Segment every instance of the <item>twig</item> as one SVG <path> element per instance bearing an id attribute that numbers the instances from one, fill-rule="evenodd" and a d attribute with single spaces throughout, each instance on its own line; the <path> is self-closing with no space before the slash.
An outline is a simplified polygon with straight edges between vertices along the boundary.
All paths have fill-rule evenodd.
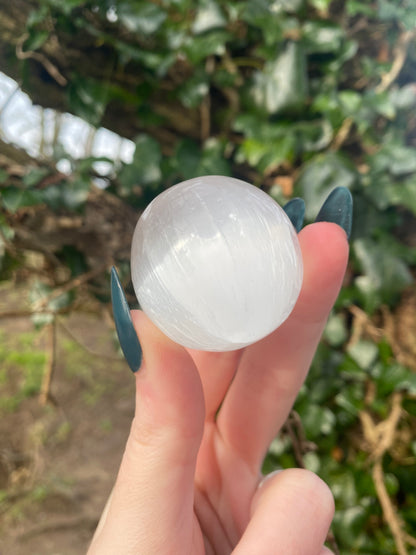
<path id="1" fill-rule="evenodd" d="M 378 342 L 382 339 L 383 335 L 383 330 L 375 326 L 369 317 L 367 313 L 357 306 L 353 305 L 348 308 L 353 317 L 352 332 L 350 339 L 347 346 L 347 349 L 351 347 L 359 341 L 364 333 L 364 332 L 368 334 L 374 342 Z"/>
<path id="2" fill-rule="evenodd" d="M 316 450 L 316 445 L 306 439 L 301 419 L 298 413 L 292 409 L 285 423 L 285 427 L 290 437 L 294 453 L 296 464 L 301 468 L 305 468 L 305 465 L 303 457 L 305 453 Z"/>
<path id="3" fill-rule="evenodd" d="M 392 395 L 392 400 L 390 413 L 387 419 L 377 424 L 375 424 L 371 416 L 368 412 L 364 411 L 360 413 L 360 418 L 363 430 L 365 440 L 367 441 L 370 460 L 374 460 L 372 471 L 372 476 L 377 494 L 383 513 L 384 518 L 390 529 L 395 543 L 398 555 L 408 555 L 405 542 L 410 543 L 408 538 L 412 538 L 403 529 L 403 524 L 400 518 L 395 511 L 391 500 L 386 489 L 382 461 L 383 457 L 393 444 L 396 430 L 399 422 L 402 410 L 402 394 L 397 392 Z"/>
<path id="4" fill-rule="evenodd" d="M 47 404 L 50 399 L 50 391 L 52 380 L 56 365 L 57 344 L 56 337 L 56 317 L 54 317 L 52 321 L 49 325 L 49 356 L 46 369 L 43 377 L 39 399 L 40 404 L 44 406 Z"/>
<path id="5" fill-rule="evenodd" d="M 408 535 L 410 534 L 405 533 L 404 535 L 403 533 L 404 538 L 407 543 L 413 547 L 416 547 L 416 538 L 412 536 Z"/>
<path id="6" fill-rule="evenodd" d="M 122 358 L 115 356 L 109 355 L 106 353 L 102 353 L 90 348 L 77 337 L 68 326 L 66 326 L 60 319 L 59 323 L 63 330 L 83 349 L 90 354 L 95 357 L 99 357 L 104 358 L 108 360 L 120 362 Z"/>
<path id="7" fill-rule="evenodd" d="M 384 518 L 388 524 L 396 545 L 398 555 L 408 555 L 405 543 L 404 535 L 402 532 L 402 524 L 394 509 L 386 488 L 383 470 L 381 461 L 377 460 L 373 466 L 372 475 L 378 498 L 383 511 Z"/>
<path id="8" fill-rule="evenodd" d="M 8 311 L 0 312 L 0 319 L 17 318 L 27 318 L 39 313 L 39 311 L 29 310 L 15 311 L 17 310 L 12 310 Z M 52 314 L 52 312 L 50 311 L 42 311 L 42 314 Z"/>
<path id="9" fill-rule="evenodd" d="M 53 65 L 49 59 L 44 55 L 42 53 L 30 51 L 23 51 L 23 44 L 28 37 L 28 33 L 24 33 L 16 45 L 16 55 L 18 59 L 33 59 L 41 63 L 46 70 L 57 83 L 62 86 L 66 86 L 68 82 L 66 78 L 61 74 L 57 67 Z"/>
<path id="10" fill-rule="evenodd" d="M 89 281 L 101 273 L 108 268 L 108 264 L 106 263 L 81 275 L 74 278 L 63 285 L 54 289 L 52 293 L 48 296 L 42 299 L 39 304 L 36 308 L 41 309 L 47 306 L 50 301 L 55 299 L 65 293 Z"/>
<path id="11" fill-rule="evenodd" d="M 400 73 L 405 63 L 410 42 L 416 38 L 416 29 L 412 29 L 404 32 L 400 36 L 394 51 L 394 59 L 390 70 L 382 76 L 381 81 L 374 91 L 378 94 L 385 92 L 395 81 Z"/>
<path id="12" fill-rule="evenodd" d="M 348 117 L 344 119 L 344 120 L 335 136 L 330 148 L 334 151 L 338 151 L 347 139 L 354 123 L 353 117 Z"/>
<path id="13" fill-rule="evenodd" d="M 292 409 L 285 423 L 285 428 L 290 437 L 296 462 L 299 468 L 306 468 L 303 456 L 306 452 L 314 450 L 316 446 L 312 443 L 307 441 L 300 416 L 296 411 Z M 331 528 L 326 536 L 326 542 L 330 547 L 334 555 L 340 555 L 340 553 L 335 536 Z"/>
<path id="14" fill-rule="evenodd" d="M 290 437 L 296 463 L 299 468 L 305 468 L 305 464 L 303 458 L 302 440 L 299 437 L 294 428 L 293 424 L 295 420 L 296 424 L 297 432 L 299 427 L 298 424 L 293 416 L 296 411 L 292 410 L 285 424 L 285 427 Z"/>
<path id="15" fill-rule="evenodd" d="M 387 419 L 375 425 L 372 418 L 368 412 L 364 411 L 360 412 L 360 417 L 365 439 L 369 442 L 371 460 L 380 460 L 392 445 L 394 441 L 394 437 L 397 426 L 400 419 L 402 409 L 401 405 L 402 399 L 402 394 L 397 392 L 392 395 L 391 411 Z"/>

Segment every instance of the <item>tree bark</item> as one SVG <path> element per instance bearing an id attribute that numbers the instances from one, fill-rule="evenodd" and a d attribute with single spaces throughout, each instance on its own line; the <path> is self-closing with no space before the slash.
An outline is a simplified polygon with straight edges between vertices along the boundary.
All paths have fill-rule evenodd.
<path id="1" fill-rule="evenodd" d="M 105 25 L 110 25 L 96 17 L 89 9 L 77 15 L 87 19 L 91 31 L 96 31 L 95 35 L 84 27 L 73 27 L 70 32 L 61 30 L 52 16 L 43 21 L 43 26 L 48 32 L 48 39 L 35 51 L 24 49 L 27 38 L 27 20 L 30 14 L 39 7 L 38 1 L 30 0 L 14 0 L 10 2 L 0 2 L 0 69 L 19 83 L 35 104 L 62 112 L 67 112 L 79 115 L 71 99 L 74 79 L 94 81 L 109 91 L 109 101 L 99 124 L 126 138 L 134 139 L 140 132 L 146 132 L 158 139 L 168 155 L 178 137 L 188 137 L 196 140 L 200 139 L 201 119 L 199 109 L 187 109 L 175 99 L 166 98 L 179 81 L 187 78 L 191 69 L 182 61 L 180 68 L 176 67 L 160 81 L 158 90 L 141 104 L 137 92 L 146 82 L 145 69 L 136 63 L 121 64 L 118 51 L 108 42 L 100 41 L 100 35 L 106 32 Z M 158 123 L 153 125 L 144 122 L 139 115 L 139 109 L 158 118 Z M 111 35 L 122 33 L 121 29 L 111 28 Z M 140 38 L 132 37 L 136 47 Z"/>

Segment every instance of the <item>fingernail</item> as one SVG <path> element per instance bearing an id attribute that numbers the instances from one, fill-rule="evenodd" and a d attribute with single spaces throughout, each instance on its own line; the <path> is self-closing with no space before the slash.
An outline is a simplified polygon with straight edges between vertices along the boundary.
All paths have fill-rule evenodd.
<path id="1" fill-rule="evenodd" d="M 287 203 L 283 208 L 288 216 L 297 232 L 298 233 L 301 229 L 303 224 L 305 212 L 305 203 L 303 199 L 299 198 L 294 198 Z"/>
<path id="2" fill-rule="evenodd" d="M 122 351 L 129 366 L 133 373 L 138 371 L 140 367 L 142 358 L 142 350 L 132 321 L 128 304 L 116 269 L 112 266 L 111 273 L 111 292 L 113 312 L 114 319 L 117 333 Z"/>
<path id="3" fill-rule="evenodd" d="M 316 218 L 315 222 L 330 222 L 335 223 L 342 227 L 346 233 L 348 238 L 350 237 L 352 224 L 353 210 L 353 200 L 350 191 L 344 187 L 336 187 L 330 194 L 321 208 Z"/>

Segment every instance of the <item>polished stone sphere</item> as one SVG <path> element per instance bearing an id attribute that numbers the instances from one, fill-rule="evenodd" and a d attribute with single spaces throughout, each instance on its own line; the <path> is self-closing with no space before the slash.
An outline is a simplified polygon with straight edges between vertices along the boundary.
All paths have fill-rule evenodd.
<path id="1" fill-rule="evenodd" d="M 266 193 L 254 186 L 234 178 L 219 176 L 204 176 L 183 182 L 166 190 L 150 203 L 139 219 L 133 237 L 131 257 L 132 280 L 137 298 L 142 309 L 155 324 L 170 338 L 186 347 L 210 351 L 230 351 L 249 345 L 268 335 L 286 319 L 295 305 L 302 283 L 303 269 L 301 253 L 295 229 L 282 208 Z"/>

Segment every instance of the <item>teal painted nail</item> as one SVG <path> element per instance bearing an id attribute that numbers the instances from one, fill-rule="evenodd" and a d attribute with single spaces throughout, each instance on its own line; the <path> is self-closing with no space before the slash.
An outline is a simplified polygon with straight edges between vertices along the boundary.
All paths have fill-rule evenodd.
<path id="1" fill-rule="evenodd" d="M 291 221 L 298 234 L 301 229 L 303 224 L 305 212 L 305 203 L 303 199 L 299 198 L 294 198 L 289 201 L 283 208 L 286 213 Z"/>
<path id="2" fill-rule="evenodd" d="M 321 208 L 316 218 L 315 222 L 330 222 L 338 224 L 339 226 L 343 228 L 349 238 L 351 233 L 353 212 L 353 200 L 350 191 L 344 187 L 336 187 L 330 194 Z"/>
<path id="3" fill-rule="evenodd" d="M 142 359 L 142 350 L 134 327 L 132 321 L 128 304 L 116 269 L 112 266 L 111 273 L 111 292 L 113 313 L 116 329 L 121 348 L 128 364 L 132 372 L 137 372 L 140 367 Z"/>

